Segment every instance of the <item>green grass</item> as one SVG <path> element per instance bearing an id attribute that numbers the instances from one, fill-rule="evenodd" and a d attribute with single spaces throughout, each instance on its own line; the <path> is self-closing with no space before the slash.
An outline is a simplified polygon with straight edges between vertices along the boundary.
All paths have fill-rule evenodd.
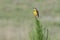
<path id="1" fill-rule="evenodd" d="M 35 24 L 36 23 L 35 31 L 36 29 L 36 33 L 35 36 L 36 34 L 36 39 L 34 40 L 43 40 L 43 31 L 42 27 L 43 27 L 38 19 L 36 17 L 35 21 L 36 20 Z"/>
<path id="2" fill-rule="evenodd" d="M 35 17 L 35 25 L 30 33 L 30 40 L 48 40 L 48 29 L 47 30 L 46 29 L 43 29 L 43 26 L 39 20 L 39 18 Z M 46 36 L 45 36 L 45 33 L 46 33 Z M 45 31 L 46 30 L 46 31 Z M 47 31 L 47 32 L 46 32 Z"/>

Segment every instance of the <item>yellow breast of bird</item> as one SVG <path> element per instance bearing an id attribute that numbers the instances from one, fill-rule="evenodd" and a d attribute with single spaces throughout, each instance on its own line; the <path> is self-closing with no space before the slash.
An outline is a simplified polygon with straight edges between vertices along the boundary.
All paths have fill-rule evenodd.
<path id="1" fill-rule="evenodd" d="M 37 17 L 37 12 L 36 11 L 33 12 L 35 17 L 36 15 Z"/>

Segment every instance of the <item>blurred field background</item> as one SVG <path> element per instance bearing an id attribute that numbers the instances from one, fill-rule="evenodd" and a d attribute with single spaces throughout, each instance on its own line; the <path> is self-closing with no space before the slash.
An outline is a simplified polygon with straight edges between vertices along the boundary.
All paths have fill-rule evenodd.
<path id="1" fill-rule="evenodd" d="M 39 11 L 41 24 L 44 25 L 42 26 L 48 28 L 49 32 L 49 40 L 60 40 L 60 0 L 0 0 L 0 40 L 29 40 L 29 33 L 33 26 L 34 26 L 34 21 L 35 21 L 32 11 L 33 13 L 33 8 L 36 7 Z"/>

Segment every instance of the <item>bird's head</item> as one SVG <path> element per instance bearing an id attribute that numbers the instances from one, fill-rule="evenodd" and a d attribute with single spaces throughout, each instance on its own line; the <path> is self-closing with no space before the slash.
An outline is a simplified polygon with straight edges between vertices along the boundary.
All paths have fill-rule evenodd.
<path id="1" fill-rule="evenodd" d="M 36 8 L 33 8 L 34 11 L 36 11 Z"/>

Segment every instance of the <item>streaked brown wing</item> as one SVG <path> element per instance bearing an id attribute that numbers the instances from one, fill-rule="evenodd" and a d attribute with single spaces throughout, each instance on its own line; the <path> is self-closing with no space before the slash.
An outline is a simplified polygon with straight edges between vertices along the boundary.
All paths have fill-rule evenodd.
<path id="1" fill-rule="evenodd" d="M 39 18 L 39 13 L 37 9 L 36 10 L 38 16 Z"/>

